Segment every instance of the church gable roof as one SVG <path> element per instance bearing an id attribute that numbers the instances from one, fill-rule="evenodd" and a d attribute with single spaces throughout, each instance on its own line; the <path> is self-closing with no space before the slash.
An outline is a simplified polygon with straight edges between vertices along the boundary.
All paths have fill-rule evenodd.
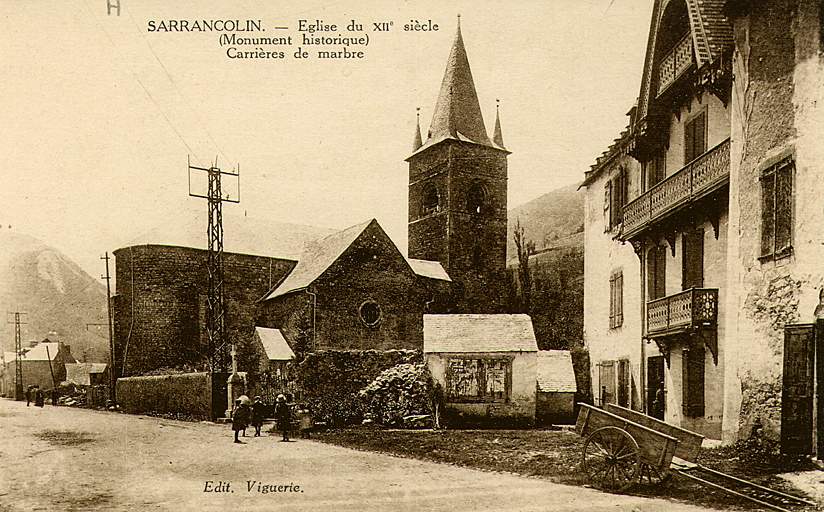
<path id="1" fill-rule="evenodd" d="M 275 289 L 265 296 L 263 300 L 269 300 L 296 291 L 305 289 L 322 276 L 335 264 L 347 250 L 369 231 L 375 230 L 391 244 L 400 259 L 408 270 L 412 269 L 374 218 L 370 221 L 353 226 L 318 240 L 307 243 L 294 269 Z"/>

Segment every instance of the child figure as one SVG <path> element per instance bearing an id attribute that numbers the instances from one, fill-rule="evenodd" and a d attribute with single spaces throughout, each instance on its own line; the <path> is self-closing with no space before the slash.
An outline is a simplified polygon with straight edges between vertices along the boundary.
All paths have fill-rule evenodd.
<path id="1" fill-rule="evenodd" d="M 261 428 L 263 424 L 264 414 L 264 405 L 261 401 L 260 396 L 255 396 L 253 402 L 251 406 L 251 425 L 255 428 L 255 432 L 254 436 L 258 438 L 261 434 Z"/>
<path id="2" fill-rule="evenodd" d="M 232 428 L 234 432 L 234 443 L 242 444 L 238 437 L 240 431 L 246 428 L 250 420 L 250 409 L 248 405 L 244 403 L 238 398 L 235 402 L 235 407 L 232 414 Z"/>

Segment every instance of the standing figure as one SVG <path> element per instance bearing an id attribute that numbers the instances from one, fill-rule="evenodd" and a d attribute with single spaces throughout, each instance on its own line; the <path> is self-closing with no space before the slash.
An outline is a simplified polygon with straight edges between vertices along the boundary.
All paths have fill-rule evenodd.
<path id="1" fill-rule="evenodd" d="M 242 444 L 238 437 L 240 431 L 246 428 L 250 420 L 251 412 L 249 406 L 238 399 L 232 414 L 232 428 L 234 432 L 234 443 Z"/>
<path id="2" fill-rule="evenodd" d="M 282 394 L 278 394 L 275 410 L 275 416 L 278 428 L 282 433 L 282 441 L 287 442 L 289 441 L 289 433 L 291 418 L 291 410 L 289 405 L 286 400 L 286 397 Z"/>
<path id="3" fill-rule="evenodd" d="M 27 405 L 27 408 L 33 400 L 33 392 L 32 390 L 33 388 L 30 384 L 26 389 L 25 393 Z"/>
<path id="4" fill-rule="evenodd" d="M 44 394 L 42 390 L 38 387 L 36 387 L 35 390 L 35 406 L 39 407 L 43 407 L 44 405 Z"/>
<path id="5" fill-rule="evenodd" d="M 260 396 L 255 396 L 253 402 L 251 406 L 251 425 L 255 428 L 255 432 L 254 436 L 259 437 L 261 432 L 261 428 L 263 424 L 264 414 L 264 405 L 261 401 Z"/>

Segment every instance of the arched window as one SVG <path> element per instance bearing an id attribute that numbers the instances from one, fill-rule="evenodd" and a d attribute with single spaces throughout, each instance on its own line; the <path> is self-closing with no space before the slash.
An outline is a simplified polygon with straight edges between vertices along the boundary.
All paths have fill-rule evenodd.
<path id="1" fill-rule="evenodd" d="M 489 212 L 490 207 L 486 191 L 481 183 L 476 181 L 471 184 L 467 193 L 467 211 L 473 214 L 485 214 Z"/>
<path id="2" fill-rule="evenodd" d="M 426 215 L 438 211 L 440 200 L 437 187 L 433 184 L 429 184 L 424 188 L 422 203 L 422 215 Z"/>

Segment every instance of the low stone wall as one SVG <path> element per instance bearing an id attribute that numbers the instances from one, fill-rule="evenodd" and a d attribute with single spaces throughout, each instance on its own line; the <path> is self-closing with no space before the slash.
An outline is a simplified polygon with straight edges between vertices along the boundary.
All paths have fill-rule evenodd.
<path id="1" fill-rule="evenodd" d="M 116 392 L 119 405 L 124 412 L 135 414 L 174 414 L 204 420 L 210 419 L 211 407 L 211 380 L 208 373 L 187 373 L 166 375 L 129 377 L 117 379 Z"/>

